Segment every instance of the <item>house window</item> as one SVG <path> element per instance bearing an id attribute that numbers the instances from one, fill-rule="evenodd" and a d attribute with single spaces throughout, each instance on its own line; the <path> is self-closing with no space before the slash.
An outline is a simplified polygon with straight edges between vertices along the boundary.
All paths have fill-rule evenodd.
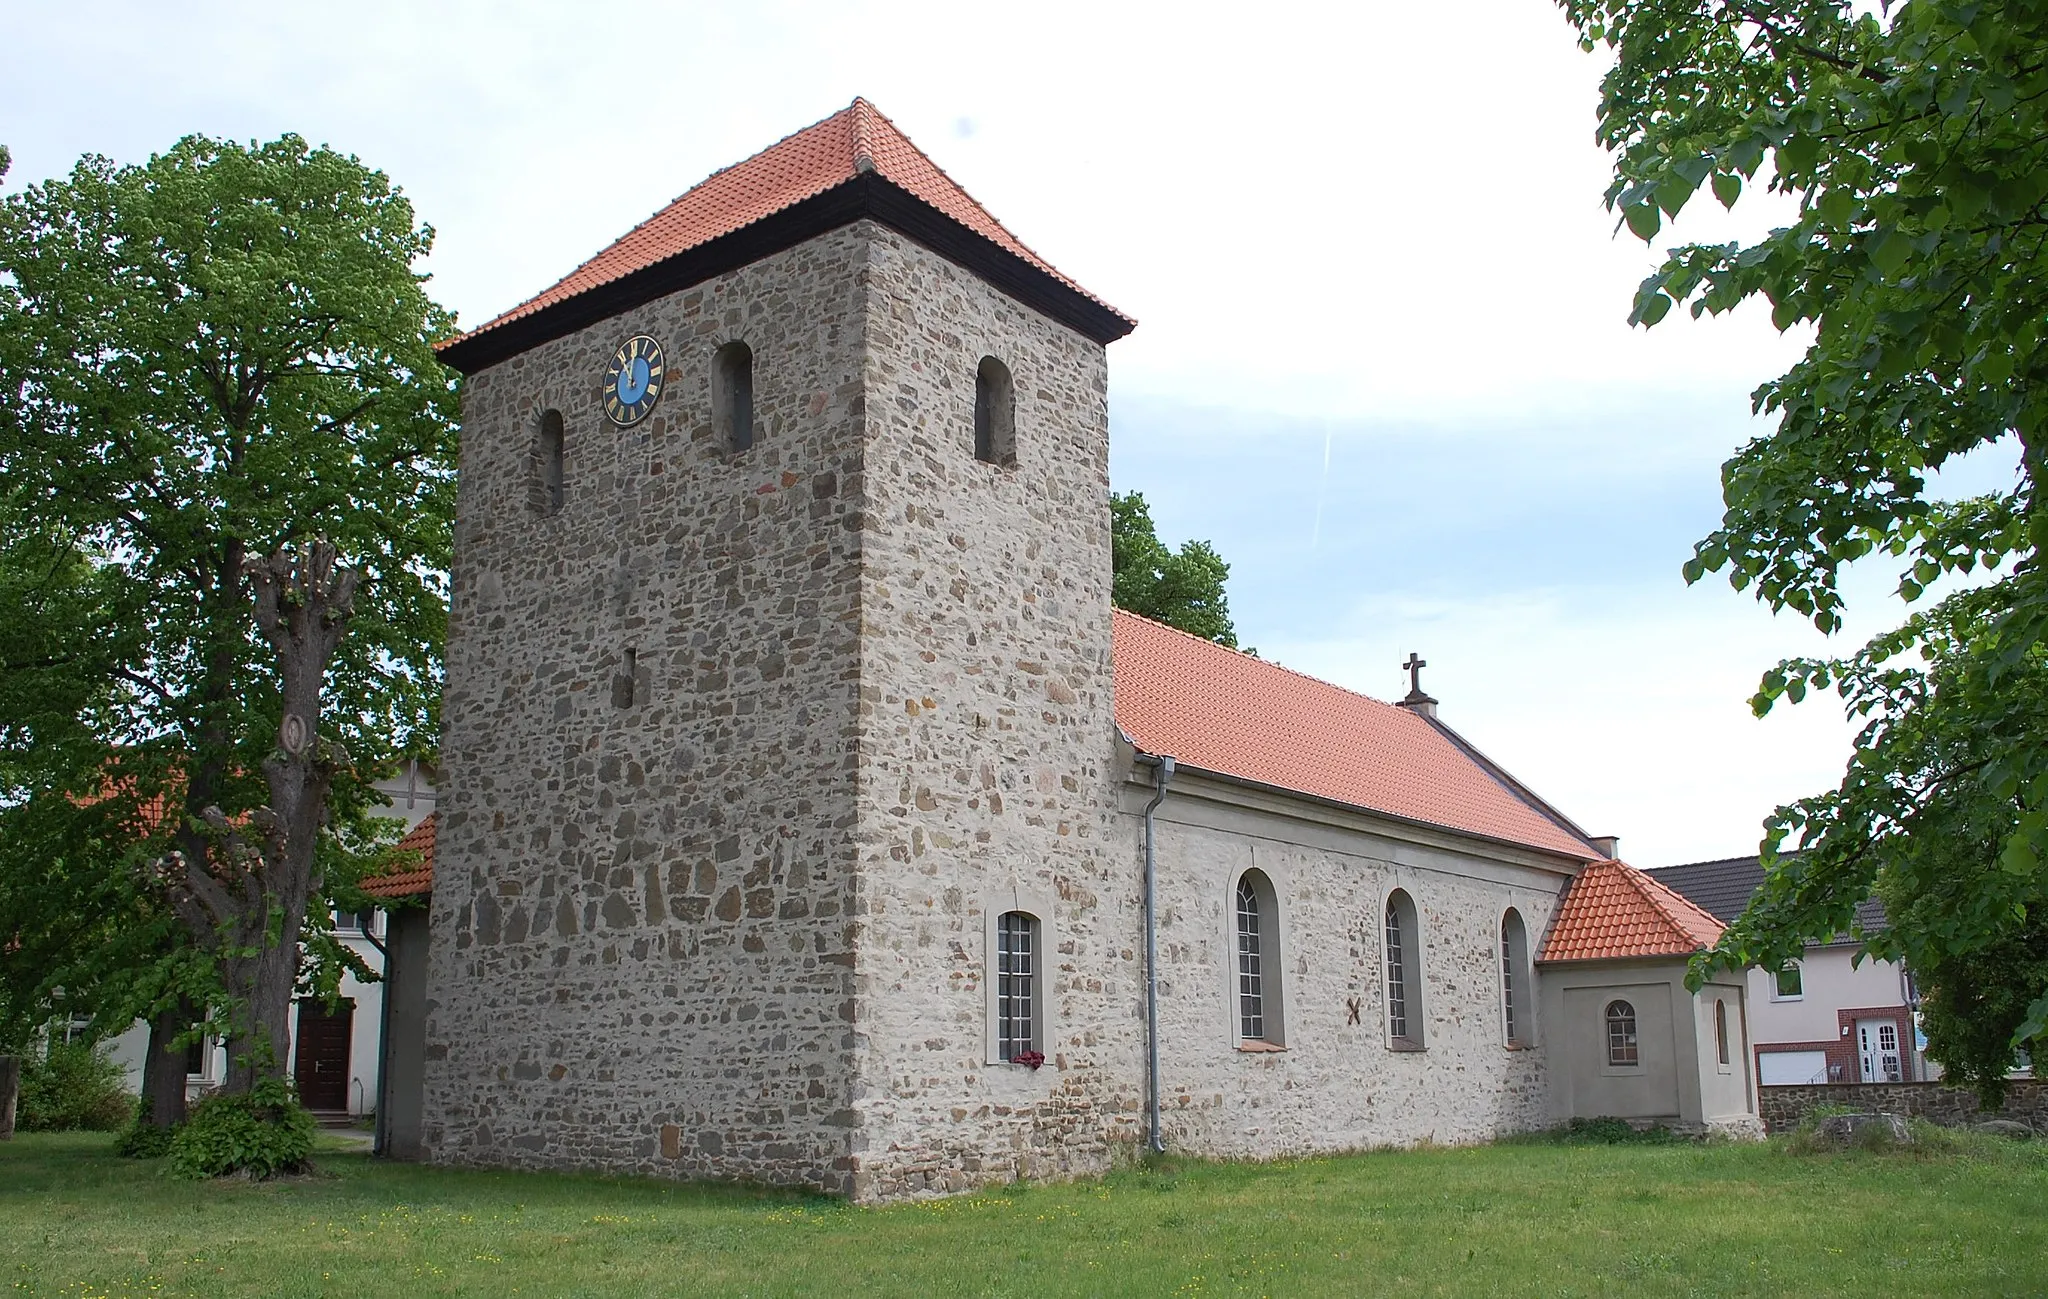
<path id="1" fill-rule="evenodd" d="M 737 452 L 749 449 L 754 436 L 753 379 L 753 360 L 750 348 L 743 342 L 734 341 L 721 346 L 714 355 L 713 374 L 713 421 L 721 442 L 727 450 Z"/>
<path id="2" fill-rule="evenodd" d="M 1617 1000 L 1608 1004 L 1605 1012 L 1607 1035 L 1607 1061 L 1611 1067 L 1634 1067 L 1639 1065 L 1636 1012 L 1630 1002 Z"/>
<path id="3" fill-rule="evenodd" d="M 1280 918 L 1277 897 L 1267 875 L 1257 870 L 1247 870 L 1237 880 L 1233 894 L 1237 966 L 1238 1037 L 1241 1045 L 1262 1043 L 1277 1047 L 1285 1041 L 1282 1030 Z"/>
<path id="4" fill-rule="evenodd" d="M 1384 917 L 1386 972 L 1386 1013 L 1390 1044 L 1398 1049 L 1419 1049 L 1424 1043 L 1419 933 L 1415 908 L 1408 894 L 1397 889 L 1388 899 Z"/>
<path id="5" fill-rule="evenodd" d="M 1009 370 L 996 358 L 989 356 L 982 359 L 977 369 L 975 393 L 974 438 L 975 455 L 978 460 L 1005 467 L 1014 467 L 1016 460 L 1014 420 L 1014 387 Z"/>
<path id="6" fill-rule="evenodd" d="M 207 1041 L 203 1034 L 194 1036 L 185 1049 L 185 1072 L 188 1077 L 203 1077 L 206 1071 Z"/>
<path id="7" fill-rule="evenodd" d="M 1715 998 L 1715 1024 L 1718 1064 L 1725 1067 L 1731 1064 L 1731 1057 L 1727 1010 L 1727 1004 L 1723 999 Z"/>
<path id="8" fill-rule="evenodd" d="M 1236 901 L 1237 911 L 1240 1035 L 1245 1040 L 1263 1040 L 1265 1033 L 1263 967 L 1259 898 L 1251 879 L 1240 878 Z"/>
<path id="9" fill-rule="evenodd" d="M 997 1028 L 999 1058 L 1007 1062 L 1038 1050 L 1036 1023 L 1039 924 L 1036 918 L 1022 911 L 1009 911 L 998 919 Z"/>
<path id="10" fill-rule="evenodd" d="M 1772 1001 L 1799 1000 L 1803 998 L 1803 976 L 1801 966 L 1796 960 L 1788 963 L 1776 972 L 1772 994 Z"/>
<path id="11" fill-rule="evenodd" d="M 1503 916 L 1500 937 L 1501 984 L 1504 1038 L 1507 1045 L 1515 1047 L 1530 1045 L 1532 1040 L 1533 988 L 1528 969 L 1526 928 L 1517 910 L 1510 908 Z"/>
<path id="12" fill-rule="evenodd" d="M 552 515 L 560 511 L 565 500 L 565 428 L 562 414 L 558 410 L 550 409 L 542 413 L 537 451 L 538 475 L 536 506 L 542 515 Z"/>

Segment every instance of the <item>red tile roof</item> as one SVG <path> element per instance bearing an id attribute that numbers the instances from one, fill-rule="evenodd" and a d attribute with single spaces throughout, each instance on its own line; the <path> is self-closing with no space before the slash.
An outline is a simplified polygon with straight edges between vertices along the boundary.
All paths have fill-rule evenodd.
<path id="1" fill-rule="evenodd" d="M 1422 716 L 1230 649 L 1118 609 L 1113 615 L 1114 708 L 1117 725 L 1145 752 L 1172 755 L 1180 764 L 1345 803 L 1402 818 L 1589 860 L 1598 854 L 1580 837 L 1491 774 L 1438 724 Z"/>
<path id="2" fill-rule="evenodd" d="M 1555 917 L 1538 960 L 1548 962 L 1687 955 L 1717 943 L 1725 927 L 1716 918 L 1641 871 L 1614 859 L 1590 864 L 1573 880 Z"/>
<path id="3" fill-rule="evenodd" d="M 868 102 L 857 97 L 848 108 L 789 136 L 747 160 L 717 172 L 667 205 L 544 292 L 441 347 L 452 347 L 732 233 L 868 173 L 875 174 L 980 237 L 1126 321 L 1023 244 Z"/>
<path id="4" fill-rule="evenodd" d="M 430 894 L 432 890 L 437 817 L 431 812 L 395 844 L 395 851 L 418 854 L 416 861 L 408 861 L 400 868 L 389 873 L 364 879 L 360 883 L 361 890 L 374 897 L 392 899 Z"/>

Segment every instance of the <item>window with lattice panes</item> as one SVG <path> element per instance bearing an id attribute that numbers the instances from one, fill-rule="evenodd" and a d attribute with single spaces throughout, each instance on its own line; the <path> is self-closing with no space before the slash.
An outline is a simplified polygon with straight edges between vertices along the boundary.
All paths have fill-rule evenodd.
<path id="1" fill-rule="evenodd" d="M 1608 1003 L 1605 1014 L 1608 1065 L 1616 1067 L 1634 1067 L 1640 1064 L 1636 1013 L 1631 1003 L 1621 1000 Z"/>
<path id="2" fill-rule="evenodd" d="M 1036 1031 L 1040 952 L 1038 919 L 1024 912 L 1013 911 L 1002 914 L 997 923 L 997 1033 L 999 1058 L 1007 1062 L 1041 1051 Z"/>

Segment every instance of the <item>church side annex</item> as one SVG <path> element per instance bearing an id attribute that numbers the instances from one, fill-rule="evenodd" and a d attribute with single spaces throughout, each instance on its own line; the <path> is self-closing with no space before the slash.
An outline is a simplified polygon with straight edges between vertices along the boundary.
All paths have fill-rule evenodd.
<path id="1" fill-rule="evenodd" d="M 466 384 L 441 767 L 446 780 L 433 833 L 418 1093 L 389 1103 L 430 1160 L 798 1183 L 867 1201 L 960 1191 L 993 1181 L 1100 1171 L 1149 1136 L 1145 869 L 1148 832 L 1156 861 L 1159 1134 L 1176 1149 L 1254 1157 L 1387 1143 L 1470 1140 L 1541 1125 L 1571 1111 L 1556 1078 L 1575 998 L 1541 995 L 1538 955 L 1580 872 L 1612 855 L 1439 723 L 1426 695 L 1385 705 L 1111 609 L 1106 350 L 1133 325 L 1026 248 L 864 100 L 698 185 L 541 295 L 443 347 Z M 1665 1063 L 1633 1101 L 1642 1117 L 1696 1125 L 1753 1123 L 1754 1087 L 1685 1088 L 1705 1054 L 1670 1026 L 1722 1020 L 1666 1002 L 1666 1037 L 1628 1045 Z M 1741 994 L 1673 982 L 1685 954 L 1652 954 L 1667 999 Z M 1558 956 L 1597 988 L 1605 957 Z"/>

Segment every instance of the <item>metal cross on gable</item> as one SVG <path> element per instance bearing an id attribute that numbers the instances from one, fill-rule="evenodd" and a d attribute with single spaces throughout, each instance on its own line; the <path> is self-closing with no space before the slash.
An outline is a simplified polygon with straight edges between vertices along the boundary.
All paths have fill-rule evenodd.
<path id="1" fill-rule="evenodd" d="M 1411 681 L 1411 695 L 1421 696 L 1422 692 L 1419 682 L 1419 673 L 1421 668 L 1427 666 L 1427 661 L 1420 658 L 1418 653 L 1412 651 L 1407 660 L 1401 666 L 1410 673 Z"/>

